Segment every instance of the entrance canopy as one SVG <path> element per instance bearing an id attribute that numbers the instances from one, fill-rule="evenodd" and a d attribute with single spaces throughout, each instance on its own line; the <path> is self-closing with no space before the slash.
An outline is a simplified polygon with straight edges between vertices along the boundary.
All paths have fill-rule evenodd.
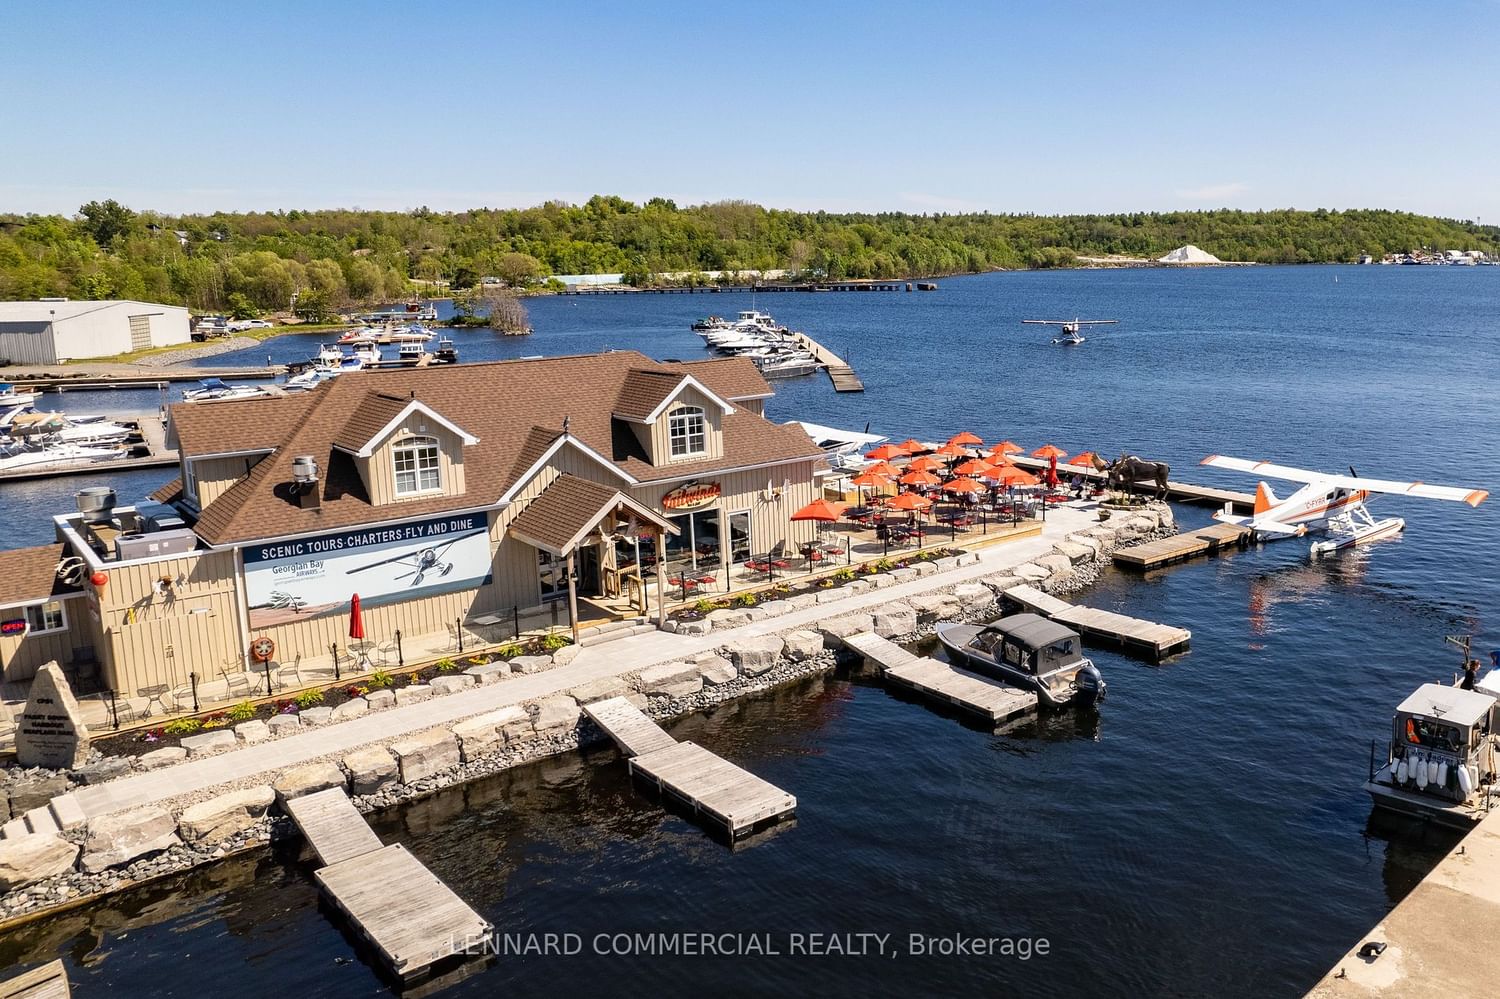
<path id="1" fill-rule="evenodd" d="M 679 530 L 671 521 L 612 487 L 564 473 L 555 480 L 517 516 L 510 526 L 509 533 L 528 544 L 557 556 L 566 556 L 572 552 L 609 518 L 614 518 L 605 528 L 608 533 L 635 534 L 647 526 L 664 534 L 676 534 Z M 627 526 L 616 527 L 623 520 Z"/>

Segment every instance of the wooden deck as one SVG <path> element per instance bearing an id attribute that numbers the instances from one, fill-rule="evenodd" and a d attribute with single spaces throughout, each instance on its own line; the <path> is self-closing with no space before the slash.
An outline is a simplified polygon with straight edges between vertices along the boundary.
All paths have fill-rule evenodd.
<path id="1" fill-rule="evenodd" d="M 331 788 L 285 801 L 284 807 L 309 843 L 320 861 L 326 867 L 382 849 L 383 845 L 342 788 Z"/>
<path id="2" fill-rule="evenodd" d="M 0 982 L 0 999 L 69 999 L 71 994 L 64 964 L 60 959 L 54 961 Z"/>
<path id="3" fill-rule="evenodd" d="M 911 663 L 886 670 L 884 675 L 889 682 L 976 715 L 995 726 L 1003 722 L 1033 710 L 1037 707 L 1037 696 L 932 658 L 917 658 Z"/>
<path id="4" fill-rule="evenodd" d="M 1116 613 L 1072 604 L 1027 585 L 1009 588 L 1004 594 L 1005 599 L 1027 610 L 1071 627 L 1087 639 L 1106 642 L 1156 662 L 1188 649 L 1192 632 L 1188 630 Z"/>
<path id="5" fill-rule="evenodd" d="M 847 361 L 832 350 L 822 345 L 805 334 L 799 332 L 796 336 L 799 343 L 812 354 L 817 362 L 825 367 L 836 393 L 864 392 L 864 385 Z"/>
<path id="6" fill-rule="evenodd" d="M 583 710 L 616 744 L 628 760 L 631 774 L 650 782 L 658 791 L 675 799 L 698 816 L 712 821 L 733 841 L 763 824 L 793 813 L 797 804 L 794 796 L 691 742 L 679 743 L 623 696 L 583 705 Z"/>
<path id="7" fill-rule="evenodd" d="M 1034 709 L 1038 703 L 1036 695 L 936 660 L 917 656 L 889 640 L 867 632 L 844 638 L 846 646 L 880 668 L 886 680 L 893 685 L 958 708 L 995 725 Z"/>
<path id="8" fill-rule="evenodd" d="M 384 846 L 341 788 L 332 788 L 286 801 L 283 806 L 306 837 L 323 866 L 314 876 L 332 905 L 347 916 L 355 930 L 378 955 L 390 971 L 405 982 L 425 975 L 434 965 L 464 955 L 467 948 L 481 944 L 493 928 L 400 844 Z"/>
<path id="9" fill-rule="evenodd" d="M 459 897 L 399 843 L 321 869 L 314 874 L 329 899 L 377 951 L 393 972 L 406 981 L 429 967 L 484 943 L 493 926 L 470 908 Z"/>
<path id="10" fill-rule="evenodd" d="M 1184 561 L 1204 555 L 1246 547 L 1252 532 L 1241 525 L 1221 523 L 1185 531 L 1171 537 L 1158 539 L 1116 550 L 1112 556 L 1115 563 L 1122 566 L 1143 571 Z"/>
<path id="11" fill-rule="evenodd" d="M 629 759 L 631 773 L 652 783 L 664 794 L 669 794 L 688 808 L 722 826 L 732 840 L 748 833 L 762 824 L 790 814 L 796 809 L 796 797 L 690 741 Z"/>
<path id="12" fill-rule="evenodd" d="M 676 741 L 634 705 L 622 696 L 582 705 L 582 709 L 616 744 L 622 753 L 629 757 L 639 756 L 677 745 Z"/>
<path id="13" fill-rule="evenodd" d="M 1237 509 L 1252 510 L 1254 505 L 1254 494 L 1169 480 L 1167 486 L 1169 498 L 1181 501 L 1205 504 L 1221 507 L 1227 502 Z M 1100 479 L 1104 476 L 1093 468 L 1060 463 L 1057 468 L 1060 475 L 1081 475 L 1091 479 Z M 1011 461 L 1022 468 L 1037 470 L 1046 468 L 1049 463 L 1045 460 L 1017 454 L 1009 456 Z M 1138 492 L 1145 494 L 1150 490 L 1143 484 L 1138 487 Z"/>

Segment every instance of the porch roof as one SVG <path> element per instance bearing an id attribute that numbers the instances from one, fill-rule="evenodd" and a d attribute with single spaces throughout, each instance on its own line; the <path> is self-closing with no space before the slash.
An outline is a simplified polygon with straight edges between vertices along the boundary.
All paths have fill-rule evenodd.
<path id="1" fill-rule="evenodd" d="M 531 545 L 560 556 L 568 555 L 612 512 L 623 506 L 636 518 L 669 533 L 677 534 L 677 528 L 666 518 L 614 488 L 564 472 L 555 480 L 515 518 L 509 529 L 510 534 Z"/>

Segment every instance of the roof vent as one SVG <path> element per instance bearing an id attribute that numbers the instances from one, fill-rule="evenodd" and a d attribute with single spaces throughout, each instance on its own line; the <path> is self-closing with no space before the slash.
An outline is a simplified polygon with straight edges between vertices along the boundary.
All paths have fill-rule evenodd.
<path id="1" fill-rule="evenodd" d="M 107 523 L 111 520 L 116 500 L 116 492 L 112 487 L 87 487 L 75 493 L 75 502 L 84 522 L 92 524 Z"/>
<path id="2" fill-rule="evenodd" d="M 319 469 L 315 457 L 307 455 L 293 457 L 292 467 L 294 482 L 293 490 L 298 506 L 303 509 L 317 509 L 320 505 L 320 491 L 318 487 Z"/>

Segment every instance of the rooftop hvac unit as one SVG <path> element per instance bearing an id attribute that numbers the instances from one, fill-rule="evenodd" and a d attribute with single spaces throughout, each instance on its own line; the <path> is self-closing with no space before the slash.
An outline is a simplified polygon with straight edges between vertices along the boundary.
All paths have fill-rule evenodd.
<path id="1" fill-rule="evenodd" d="M 136 506 L 136 512 L 139 523 L 139 530 L 144 533 L 149 533 L 184 529 L 188 525 L 175 508 L 168 504 L 154 503 L 141 503 Z"/>
<path id="2" fill-rule="evenodd" d="M 189 554 L 197 548 L 197 537 L 190 529 L 160 530 L 152 533 L 128 533 L 119 535 L 116 539 L 116 558 L 123 561 L 170 555 Z"/>

